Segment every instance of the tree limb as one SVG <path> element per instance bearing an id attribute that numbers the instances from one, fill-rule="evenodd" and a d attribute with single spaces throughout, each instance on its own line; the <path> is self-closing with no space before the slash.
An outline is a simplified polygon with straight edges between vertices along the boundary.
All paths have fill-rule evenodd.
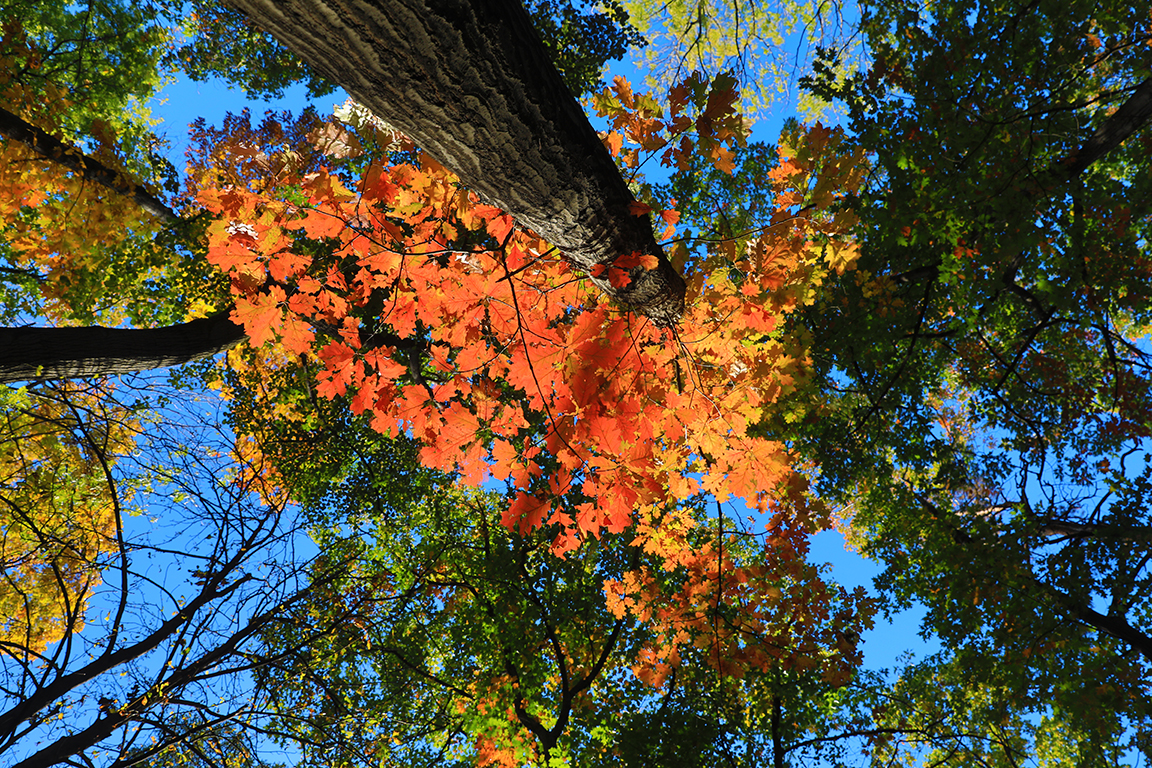
<path id="1" fill-rule="evenodd" d="M 97 326 L 48 328 L 30 327 L 0 327 L 0 384 L 24 381 L 81 378 L 129 373 L 176 365 L 213 356 L 234 346 L 246 337 L 244 328 L 230 320 L 231 307 L 208 317 L 181 324 L 151 329 L 106 328 Z"/>
<path id="2" fill-rule="evenodd" d="M 78 173 L 81 177 L 129 197 L 142 208 L 158 218 L 170 223 L 181 221 L 181 217 L 164 203 L 124 174 L 109 168 L 97 160 L 86 156 L 77 149 L 4 109 L 0 107 L 0 134 L 23 144 L 33 151 L 47 159 L 60 164 Z"/>
<path id="3" fill-rule="evenodd" d="M 1093 163 L 1116 147 L 1132 134 L 1146 124 L 1152 117 L 1152 76 L 1138 86 L 1132 94 L 1077 151 L 1070 156 L 1064 168 L 1064 173 L 1069 180 L 1078 176 Z"/>

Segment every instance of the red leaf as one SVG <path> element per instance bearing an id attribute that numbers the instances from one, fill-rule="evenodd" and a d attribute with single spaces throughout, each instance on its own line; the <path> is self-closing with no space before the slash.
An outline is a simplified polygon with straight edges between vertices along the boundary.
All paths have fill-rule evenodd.
<path id="1" fill-rule="evenodd" d="M 545 514 L 550 506 L 548 502 L 537 497 L 524 492 L 520 492 L 509 508 L 503 513 L 502 520 L 503 525 L 510 530 L 514 528 L 523 536 L 541 526 Z"/>
<path id="2" fill-rule="evenodd" d="M 506 214 L 494 218 L 489 221 L 486 228 L 488 233 L 501 244 L 503 244 L 514 225 L 512 217 Z"/>
<path id="3" fill-rule="evenodd" d="M 614 266 L 609 268 L 608 273 L 608 279 L 610 284 L 614 287 L 620 289 L 627 287 L 633 281 L 627 271 Z"/>

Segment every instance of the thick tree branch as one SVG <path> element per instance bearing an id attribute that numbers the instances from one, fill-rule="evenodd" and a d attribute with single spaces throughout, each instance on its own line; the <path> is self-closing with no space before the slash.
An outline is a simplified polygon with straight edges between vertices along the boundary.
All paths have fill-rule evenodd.
<path id="1" fill-rule="evenodd" d="M 685 285 L 656 242 L 648 217 L 636 217 L 627 210 L 634 197 L 576 100 L 567 90 L 519 0 L 228 0 L 328 79 L 342 87 L 457 174 L 464 185 L 562 249 L 572 264 L 586 271 L 636 251 L 658 257 L 656 269 L 633 268 L 628 286 L 616 287 L 603 278 L 591 278 L 606 295 L 663 326 L 673 325 L 682 314 Z"/>
<path id="2" fill-rule="evenodd" d="M 96 327 L 39 328 L 35 327 L 0 328 L 0 384 L 23 381 L 79 378 L 130 373 L 176 365 L 212 356 L 233 347 L 245 337 L 245 330 L 230 319 L 231 308 L 211 316 L 181 324 L 152 329 L 127 329 Z"/>
<path id="3" fill-rule="evenodd" d="M 1069 160 L 1064 169 L 1067 179 L 1075 178 L 1097 160 L 1105 155 L 1152 119 L 1152 76 L 1137 87 L 1130 97 L 1099 128 Z"/>

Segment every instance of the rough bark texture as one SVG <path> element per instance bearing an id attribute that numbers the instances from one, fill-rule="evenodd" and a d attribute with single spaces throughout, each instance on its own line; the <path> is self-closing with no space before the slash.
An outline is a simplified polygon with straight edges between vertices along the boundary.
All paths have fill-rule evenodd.
<path id="1" fill-rule="evenodd" d="M 572 263 L 585 271 L 635 251 L 657 256 L 660 265 L 654 270 L 633 269 L 631 284 L 618 289 L 601 278 L 593 282 L 616 301 L 666 327 L 675 323 L 683 309 L 684 283 L 655 241 L 649 218 L 630 215 L 627 208 L 633 196 L 575 99 L 566 88 L 518 0 L 228 0 L 313 67 L 405 134 L 460 177 L 463 184 L 561 248 Z"/>
<path id="2" fill-rule="evenodd" d="M 137 372 L 175 365 L 212 356 L 233 346 L 245 337 L 244 329 L 230 320 L 230 309 L 212 316 L 179 325 L 153 329 L 118 329 L 98 327 L 54 328 L 0 328 L 0 383 L 50 379 L 81 378 Z"/>

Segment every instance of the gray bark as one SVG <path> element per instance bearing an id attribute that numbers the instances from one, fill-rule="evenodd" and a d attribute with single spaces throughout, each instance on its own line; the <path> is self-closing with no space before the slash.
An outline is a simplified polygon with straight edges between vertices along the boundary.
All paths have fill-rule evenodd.
<path id="1" fill-rule="evenodd" d="M 674 324 L 683 312 L 684 283 L 655 240 L 649 219 L 628 213 L 631 192 L 578 104 L 566 88 L 518 0 L 227 0 L 322 74 L 401 131 L 459 176 L 463 184 L 560 248 L 573 265 L 586 271 L 636 251 L 657 256 L 660 265 L 654 270 L 632 269 L 630 285 L 616 289 L 606 279 L 592 279 L 612 299 L 666 327 Z"/>

